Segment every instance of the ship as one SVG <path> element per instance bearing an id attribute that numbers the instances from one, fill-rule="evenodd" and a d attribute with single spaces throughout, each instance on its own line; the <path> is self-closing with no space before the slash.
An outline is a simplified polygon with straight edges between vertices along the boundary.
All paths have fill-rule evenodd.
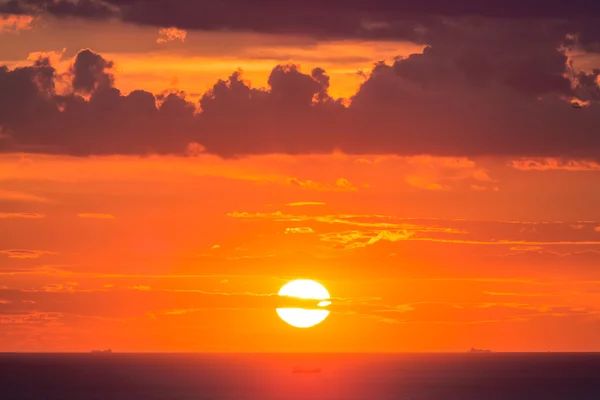
<path id="1" fill-rule="evenodd" d="M 492 350 L 488 349 L 482 349 L 472 348 L 468 351 L 471 353 L 492 353 Z"/>
<path id="2" fill-rule="evenodd" d="M 108 349 L 104 350 L 92 350 L 91 353 L 96 354 L 108 354 L 112 353 L 112 351 L 111 349 Z"/>
<path id="3" fill-rule="evenodd" d="M 310 374 L 321 373 L 321 368 L 307 368 L 295 367 L 292 371 L 292 373 L 306 373 Z"/>

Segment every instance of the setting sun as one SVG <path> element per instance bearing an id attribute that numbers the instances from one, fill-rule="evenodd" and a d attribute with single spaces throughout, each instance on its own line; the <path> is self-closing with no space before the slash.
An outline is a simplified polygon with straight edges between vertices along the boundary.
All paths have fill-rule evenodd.
<path id="1" fill-rule="evenodd" d="M 283 286 L 277 294 L 282 296 L 305 300 L 319 300 L 317 307 L 324 307 L 332 304 L 329 300 L 330 296 L 326 288 L 318 282 L 303 279 L 290 282 Z M 282 307 L 276 309 L 280 318 L 287 323 L 295 327 L 302 328 L 307 328 L 318 324 L 325 320 L 329 314 L 329 310 L 317 309 L 311 309 L 303 307 Z"/>

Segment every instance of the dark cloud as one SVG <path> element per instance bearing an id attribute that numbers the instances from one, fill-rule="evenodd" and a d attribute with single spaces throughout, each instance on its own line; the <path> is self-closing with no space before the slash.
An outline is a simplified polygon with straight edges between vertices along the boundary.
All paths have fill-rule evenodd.
<path id="1" fill-rule="evenodd" d="M 102 56 L 96 54 L 89 50 L 84 50 L 78 54 L 73 65 L 73 76 L 72 85 L 75 92 L 91 93 L 97 89 L 102 88 L 109 88 L 113 86 L 114 80 L 113 76 L 107 71 L 113 67 L 113 63 L 105 60 Z"/>
<path id="2" fill-rule="evenodd" d="M 431 30 L 448 29 L 449 19 L 478 17 L 498 19 L 545 20 L 559 21 L 560 32 L 576 31 L 582 34 L 582 39 L 589 49 L 597 48 L 600 35 L 597 19 L 600 15 L 600 3 L 594 0 L 574 0 L 567 2 L 541 2 L 537 0 L 508 0 L 493 2 L 474 0 L 456 2 L 444 0 L 401 0 L 397 1 L 379 0 L 368 1 L 346 0 L 287 2 L 272 0 L 247 1 L 243 0 L 196 1 L 182 0 L 0 0 L 0 12 L 36 14 L 45 13 L 60 17 L 72 16 L 91 19 L 102 19 L 117 18 L 130 23 L 163 27 L 170 26 L 183 29 L 251 31 L 266 33 L 291 33 L 333 38 L 374 38 L 405 39 L 426 42 Z"/>
<path id="3" fill-rule="evenodd" d="M 355 154 L 377 154 L 465 156 L 495 155 L 600 158 L 600 137 L 597 132 L 600 113 L 598 71 L 574 71 L 563 45 L 578 47 L 580 42 L 565 36 L 548 24 L 527 21 L 471 20 L 430 30 L 428 45 L 422 53 L 396 59 L 393 64 L 377 63 L 354 96 L 347 102 L 329 96 L 329 77 L 321 67 L 307 72 L 294 65 L 278 65 L 270 73 L 267 88 L 253 88 L 239 70 L 216 84 L 193 105 L 181 91 L 156 94 L 138 90 L 126 95 L 113 86 L 112 62 L 89 50 L 83 50 L 76 57 L 68 77 L 73 90 L 67 94 L 57 94 L 53 83 L 60 78 L 48 60 L 40 60 L 30 67 L 0 70 L 0 121 L 4 134 L 0 142 L 1 151 L 36 151 L 77 155 L 104 154 L 186 154 L 189 143 L 198 143 L 194 148 L 227 157 L 268 153 L 325 153 L 336 149 Z M 569 104 L 573 97 L 590 104 L 577 110 Z"/>
<path id="4" fill-rule="evenodd" d="M 579 72 L 576 76 L 576 92 L 578 97 L 582 100 L 587 101 L 591 100 L 594 101 L 600 101 L 600 88 L 598 84 L 600 75 L 600 69 L 594 69 L 591 73 Z"/>
<path id="5" fill-rule="evenodd" d="M 105 19 L 118 16 L 118 10 L 106 2 L 101 0 L 0 0 L 0 13 L 23 14 L 37 14 L 45 12 L 58 17 L 80 17 L 90 19 Z"/>

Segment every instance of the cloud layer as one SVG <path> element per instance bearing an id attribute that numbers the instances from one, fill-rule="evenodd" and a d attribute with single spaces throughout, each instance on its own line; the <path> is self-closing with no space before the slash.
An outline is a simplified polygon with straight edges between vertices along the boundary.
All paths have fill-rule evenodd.
<path id="1" fill-rule="evenodd" d="M 455 156 L 485 156 L 572 157 L 597 159 L 600 154 L 600 140 L 596 129 L 600 116 L 599 70 L 579 71 L 569 55 L 586 47 L 583 23 L 565 31 L 549 21 L 462 18 L 426 27 L 425 51 L 390 63 L 376 63 L 355 95 L 348 99 L 336 99 L 329 94 L 330 78 L 321 67 L 306 72 L 296 65 L 276 65 L 270 73 L 267 88 L 254 88 L 238 70 L 224 80 L 220 80 L 194 104 L 184 92 L 172 91 L 156 94 L 141 90 L 125 94 L 115 87 L 113 62 L 90 50 L 83 50 L 77 54 L 68 73 L 59 75 L 49 59 L 41 58 L 29 67 L 0 69 L 0 151 L 40 152 L 76 155 L 113 154 L 161 154 L 194 155 L 204 152 L 227 157 L 272 153 L 302 154 L 341 151 L 352 154 L 379 154 Z M 161 2 L 114 2 L 125 15 L 143 6 L 147 17 Z M 39 1 L 11 2 L 13 8 L 26 3 L 37 9 L 43 5 L 49 13 L 63 3 Z M 87 7 L 98 6 L 99 2 L 81 1 L 72 7 Z M 578 108 L 571 107 L 573 100 L 584 106 Z M 55 89 L 65 85 L 70 88 L 65 92 Z"/>

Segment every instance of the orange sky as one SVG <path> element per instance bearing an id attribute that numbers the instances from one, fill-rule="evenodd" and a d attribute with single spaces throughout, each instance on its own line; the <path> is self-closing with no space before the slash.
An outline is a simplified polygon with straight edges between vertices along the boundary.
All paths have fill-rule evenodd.
<path id="1" fill-rule="evenodd" d="M 348 352 L 463 351 L 473 346 L 503 351 L 599 350 L 600 315 L 600 193 L 597 189 L 600 163 L 576 158 L 568 164 L 556 157 L 471 156 L 457 157 L 379 154 L 266 154 L 227 159 L 204 153 L 185 156 L 123 155 L 79 157 L 21 151 L 0 153 L 0 351 L 82 351 L 109 347 L 117 351 L 333 351 Z M 281 62 L 298 62 L 306 72 L 320 65 L 331 76 L 331 97 L 352 97 L 364 80 L 356 71 L 369 71 L 374 62 L 421 52 L 423 45 L 401 41 L 319 40 L 293 36 L 189 31 L 183 41 L 165 34 L 167 43 L 157 43 L 158 29 L 115 22 L 108 31 L 104 22 L 46 19 L 0 24 L 0 63 L 12 68 L 31 64 L 38 54 L 51 52 L 58 71 L 67 72 L 77 51 L 88 47 L 114 62 L 115 85 L 125 94 L 137 88 L 156 93 L 168 88 L 184 89 L 192 100 L 239 67 L 254 87 L 265 87 L 272 67 Z M 325 285 L 333 297 L 332 313 L 325 322 L 307 331 L 290 327 L 276 317 L 274 295 L 284 283 L 295 278 L 315 279 Z M 581 53 L 579 66 L 597 66 L 597 56 Z"/>

